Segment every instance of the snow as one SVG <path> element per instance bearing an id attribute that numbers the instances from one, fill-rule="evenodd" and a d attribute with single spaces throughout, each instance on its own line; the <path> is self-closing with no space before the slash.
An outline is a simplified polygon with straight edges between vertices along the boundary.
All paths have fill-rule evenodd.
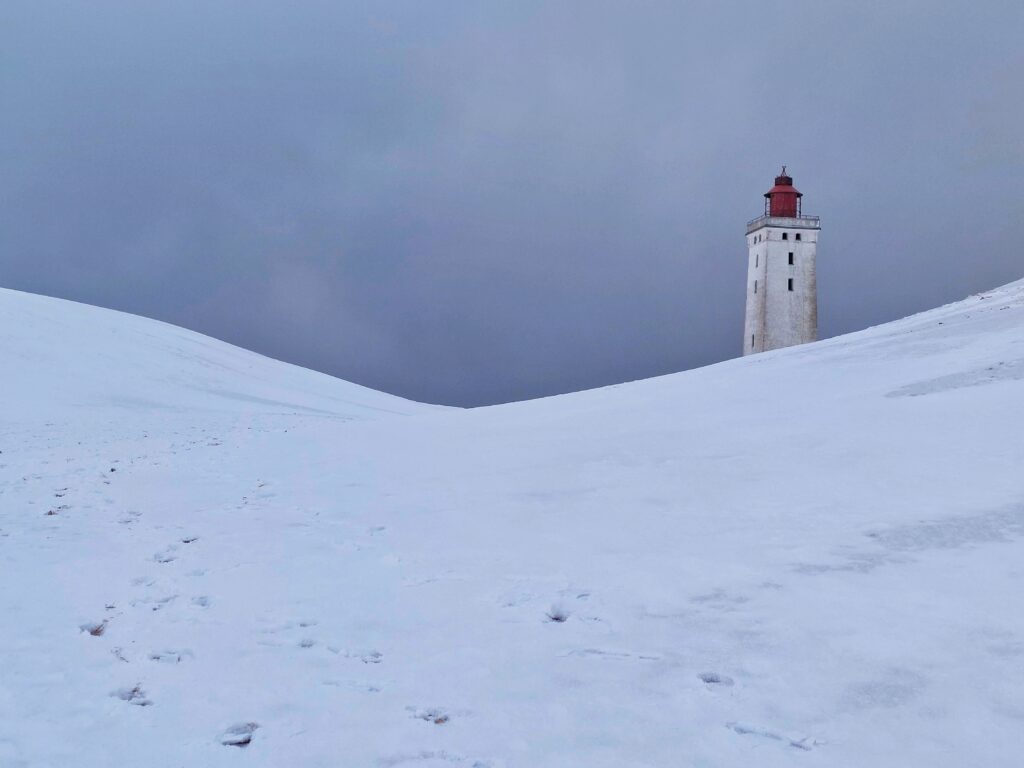
<path id="1" fill-rule="evenodd" d="M 1024 281 L 961 302 L 856 334 L 660 378 L 559 397 L 467 411 L 416 404 L 268 359 L 162 323 L 47 298 L 0 290 L 0 580 L 0 765 L 7 766 L 552 766 L 1018 766 L 1024 744 Z"/>

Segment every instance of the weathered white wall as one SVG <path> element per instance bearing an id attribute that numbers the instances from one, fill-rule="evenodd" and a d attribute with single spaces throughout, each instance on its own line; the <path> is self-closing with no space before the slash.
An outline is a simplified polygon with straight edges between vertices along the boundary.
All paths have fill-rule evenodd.
<path id="1" fill-rule="evenodd" d="M 749 256 L 744 340 L 744 355 L 814 341 L 817 337 L 816 254 L 819 231 L 816 220 L 772 217 L 757 221 L 747 236 Z M 788 279 L 794 280 L 794 291 L 788 291 Z M 794 264 L 790 266 L 788 255 L 794 253 Z M 801 241 L 795 239 L 795 233 L 801 233 Z M 782 240 L 783 233 L 788 233 L 788 239 Z"/>

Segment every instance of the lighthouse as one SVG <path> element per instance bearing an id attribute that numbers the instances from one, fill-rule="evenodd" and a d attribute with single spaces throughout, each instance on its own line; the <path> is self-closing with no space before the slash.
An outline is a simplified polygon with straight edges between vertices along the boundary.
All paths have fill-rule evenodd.
<path id="1" fill-rule="evenodd" d="M 804 215 L 802 211 L 802 195 L 793 185 L 784 165 L 781 174 L 775 178 L 774 186 L 766 193 L 764 214 L 747 223 L 748 269 L 743 347 L 744 355 L 816 341 L 817 333 L 816 250 L 820 226 L 819 217 Z"/>

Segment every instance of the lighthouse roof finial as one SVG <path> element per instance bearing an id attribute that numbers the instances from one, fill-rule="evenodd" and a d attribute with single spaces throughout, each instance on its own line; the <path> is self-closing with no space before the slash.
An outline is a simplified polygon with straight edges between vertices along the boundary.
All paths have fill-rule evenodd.
<path id="1" fill-rule="evenodd" d="M 792 186 L 793 180 L 791 176 L 787 172 L 787 165 L 784 164 L 779 175 L 775 179 L 775 183 L 776 187 L 783 186 Z"/>

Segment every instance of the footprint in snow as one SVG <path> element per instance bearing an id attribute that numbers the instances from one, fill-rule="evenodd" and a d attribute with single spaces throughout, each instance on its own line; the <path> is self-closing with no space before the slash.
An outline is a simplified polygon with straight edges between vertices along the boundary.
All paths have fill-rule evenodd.
<path id="1" fill-rule="evenodd" d="M 377 761 L 381 768 L 398 768 L 399 766 L 427 764 L 434 766 L 442 764 L 465 765 L 469 768 L 494 768 L 494 764 L 488 760 L 473 760 L 444 750 L 438 751 L 423 750 L 417 753 L 397 754 L 381 758 Z"/>
<path id="2" fill-rule="evenodd" d="M 234 724 L 224 731 L 220 738 L 220 743 L 226 746 L 232 746 L 242 748 L 247 747 L 252 741 L 254 732 L 260 727 L 256 722 L 248 722 Z"/>
<path id="3" fill-rule="evenodd" d="M 80 629 L 82 632 L 86 632 L 90 635 L 96 637 L 102 636 L 104 633 L 108 622 L 105 620 L 101 622 L 88 622 L 80 625 Z"/>
<path id="4" fill-rule="evenodd" d="M 565 623 L 571 614 L 565 607 L 560 604 L 553 604 L 549 610 L 545 614 L 547 622 L 556 623 Z"/>
<path id="5" fill-rule="evenodd" d="M 327 645 L 326 649 L 332 653 L 340 655 L 346 658 L 356 658 L 365 664 L 380 664 L 383 660 L 383 655 L 381 652 L 374 650 L 363 652 L 343 650 L 343 649 L 333 645 Z"/>
<path id="6" fill-rule="evenodd" d="M 715 672 L 706 672 L 698 675 L 699 679 L 710 687 L 716 686 L 729 687 L 734 685 L 734 681 L 731 677 Z"/>
<path id="7" fill-rule="evenodd" d="M 157 598 L 147 598 L 137 599 L 130 602 L 131 607 L 143 606 L 148 605 L 152 611 L 159 611 L 166 607 L 176 599 L 179 595 L 175 594 Z"/>
<path id="8" fill-rule="evenodd" d="M 118 698 L 132 705 L 144 707 L 152 705 L 152 701 L 147 698 L 145 693 L 141 688 L 140 684 L 137 684 L 131 688 L 121 688 L 111 694 L 111 696 Z"/>
<path id="9" fill-rule="evenodd" d="M 379 693 L 383 689 L 378 685 L 354 680 L 342 681 L 330 679 L 323 681 L 323 685 L 334 687 L 345 687 L 359 692 L 368 693 Z"/>
<path id="10" fill-rule="evenodd" d="M 752 735 L 779 742 L 800 750 L 809 751 L 822 743 L 808 736 L 800 737 L 792 737 L 760 727 L 736 722 L 731 722 L 726 724 L 729 729 L 740 735 Z"/>
<path id="11" fill-rule="evenodd" d="M 191 604 L 200 607 L 205 608 L 209 606 L 210 602 L 210 598 L 204 595 L 202 596 L 198 596 L 191 598 Z"/>
<path id="12" fill-rule="evenodd" d="M 570 651 L 563 655 L 605 659 L 614 660 L 624 660 L 657 661 L 662 657 L 654 655 L 616 651 L 595 648 L 584 648 Z"/>
<path id="13" fill-rule="evenodd" d="M 176 664 L 194 656 L 191 650 L 184 649 L 182 650 L 166 650 L 149 654 L 149 659 L 161 663 L 167 663 Z"/>
<path id="14" fill-rule="evenodd" d="M 418 709 L 414 707 L 405 708 L 412 713 L 412 718 L 419 719 L 438 725 L 442 725 L 448 723 L 450 719 L 449 715 L 444 709 L 436 708 Z"/>
<path id="15" fill-rule="evenodd" d="M 156 562 L 164 564 L 172 562 L 178 558 L 174 553 L 173 548 L 169 548 L 161 552 L 154 554 L 153 559 Z"/>
<path id="16" fill-rule="evenodd" d="M 159 611 L 174 601 L 179 596 L 175 594 L 156 599 L 151 609 L 153 611 Z"/>

